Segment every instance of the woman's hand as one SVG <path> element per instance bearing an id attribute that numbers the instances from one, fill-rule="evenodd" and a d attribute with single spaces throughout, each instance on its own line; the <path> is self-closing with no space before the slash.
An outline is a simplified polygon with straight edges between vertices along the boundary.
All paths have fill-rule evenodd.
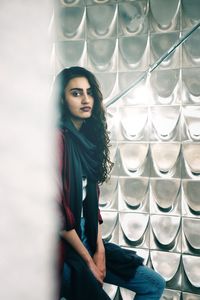
<path id="1" fill-rule="evenodd" d="M 102 274 L 98 268 L 93 260 L 92 259 L 87 263 L 89 264 L 87 264 L 89 268 L 93 274 L 94 276 L 98 281 L 101 285 L 101 286 L 103 285 L 103 281 Z"/>
<path id="2" fill-rule="evenodd" d="M 102 247 L 100 249 L 98 248 L 93 257 L 93 260 L 100 273 L 101 279 L 103 281 L 106 275 L 106 268 L 105 251 L 103 244 Z"/>
<path id="3" fill-rule="evenodd" d="M 103 281 L 101 273 L 94 262 L 88 251 L 82 242 L 74 229 L 73 230 L 67 231 L 63 231 L 60 233 L 63 238 L 68 242 L 83 259 L 86 263 L 89 268 L 95 277 L 102 286 L 103 282 Z"/>

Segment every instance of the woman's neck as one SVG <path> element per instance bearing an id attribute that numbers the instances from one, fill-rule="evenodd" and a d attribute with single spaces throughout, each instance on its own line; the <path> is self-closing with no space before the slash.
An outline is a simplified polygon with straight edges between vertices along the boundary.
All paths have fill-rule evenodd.
<path id="1" fill-rule="evenodd" d="M 76 128 L 78 131 L 79 131 L 83 123 L 83 120 L 76 119 L 72 119 L 71 117 L 71 120 L 73 124 Z"/>

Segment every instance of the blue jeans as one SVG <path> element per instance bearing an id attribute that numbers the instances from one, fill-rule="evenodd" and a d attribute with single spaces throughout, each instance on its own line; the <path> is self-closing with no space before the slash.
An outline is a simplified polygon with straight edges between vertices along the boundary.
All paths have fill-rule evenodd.
<path id="1" fill-rule="evenodd" d="M 116 285 L 130 290 L 136 293 L 134 300 L 159 300 L 162 294 L 165 287 L 165 281 L 160 275 L 150 268 L 142 265 L 138 267 L 134 276 L 134 277 L 128 280 L 124 280 L 120 277 L 113 273 L 108 270 L 106 272 L 106 276 L 104 282 Z M 71 272 L 70 268 L 65 262 L 63 273 L 63 283 L 65 286 L 65 288 L 70 286 L 70 282 Z M 82 235 L 81 239 L 85 246 L 89 250 L 87 239 L 84 233 L 85 220 L 82 217 L 81 221 Z"/>

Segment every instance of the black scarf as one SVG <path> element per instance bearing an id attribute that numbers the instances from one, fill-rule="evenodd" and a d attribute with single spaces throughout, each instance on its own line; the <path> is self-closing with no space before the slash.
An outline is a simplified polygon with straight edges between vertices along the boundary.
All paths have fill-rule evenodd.
<path id="1" fill-rule="evenodd" d="M 97 186 L 97 178 L 98 162 L 96 158 L 96 146 L 89 141 L 80 131 L 78 131 L 70 120 L 65 120 L 67 121 L 62 122 L 60 126 L 64 133 L 65 145 L 65 153 L 68 157 L 69 163 L 70 185 L 70 207 L 74 215 L 76 223 L 76 230 L 79 235 L 81 234 L 80 229 L 80 223 L 82 204 L 83 206 L 83 210 L 86 221 L 86 233 L 92 250 L 95 251 L 96 245 L 97 234 L 98 224 L 98 209 Z M 87 176 L 88 183 L 87 186 L 87 194 L 86 199 L 82 203 L 82 177 L 83 175 Z M 67 176 L 63 173 L 63 177 Z"/>
<path id="2" fill-rule="evenodd" d="M 88 179 L 87 194 L 86 198 L 83 203 L 84 216 L 86 221 L 85 228 L 90 247 L 94 254 L 96 247 L 98 224 L 98 207 L 97 184 L 97 178 L 98 162 L 95 158 L 96 147 L 80 132 L 76 129 L 72 123 L 68 120 L 60 126 L 64 134 L 65 144 L 65 154 L 69 162 L 70 186 L 70 207 L 75 217 L 76 225 L 76 230 L 80 237 L 80 223 L 82 203 L 82 175 L 86 175 Z M 82 299 L 89 300 L 111 300 L 105 292 L 92 274 L 83 260 L 75 251 L 71 246 L 65 243 L 66 262 L 71 266 L 72 272 L 72 280 L 70 292 L 65 291 L 65 287 L 63 287 L 63 295 L 68 297 L 73 300 L 78 300 Z M 133 276 L 138 265 L 142 265 L 143 259 L 134 252 L 125 250 L 116 245 L 109 243 L 105 244 L 106 258 L 106 262 L 107 268 L 123 278 L 129 278 Z M 66 172 L 66 168 L 64 168 L 63 176 L 63 180 L 65 180 Z"/>

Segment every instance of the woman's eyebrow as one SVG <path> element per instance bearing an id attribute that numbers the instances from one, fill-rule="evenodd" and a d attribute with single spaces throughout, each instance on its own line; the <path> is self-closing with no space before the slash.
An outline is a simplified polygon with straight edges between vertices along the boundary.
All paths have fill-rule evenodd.
<path id="1" fill-rule="evenodd" d="M 75 88 L 71 88 L 70 91 L 76 90 L 80 91 L 84 91 L 83 90 L 82 88 L 78 88 L 74 87 Z M 93 89 L 90 87 L 86 89 L 88 90 L 86 91 L 89 91 Z"/>
<path id="2" fill-rule="evenodd" d="M 83 91 L 83 89 L 82 88 L 78 88 L 74 87 L 75 88 L 71 88 L 70 91 L 76 90 Z"/>

